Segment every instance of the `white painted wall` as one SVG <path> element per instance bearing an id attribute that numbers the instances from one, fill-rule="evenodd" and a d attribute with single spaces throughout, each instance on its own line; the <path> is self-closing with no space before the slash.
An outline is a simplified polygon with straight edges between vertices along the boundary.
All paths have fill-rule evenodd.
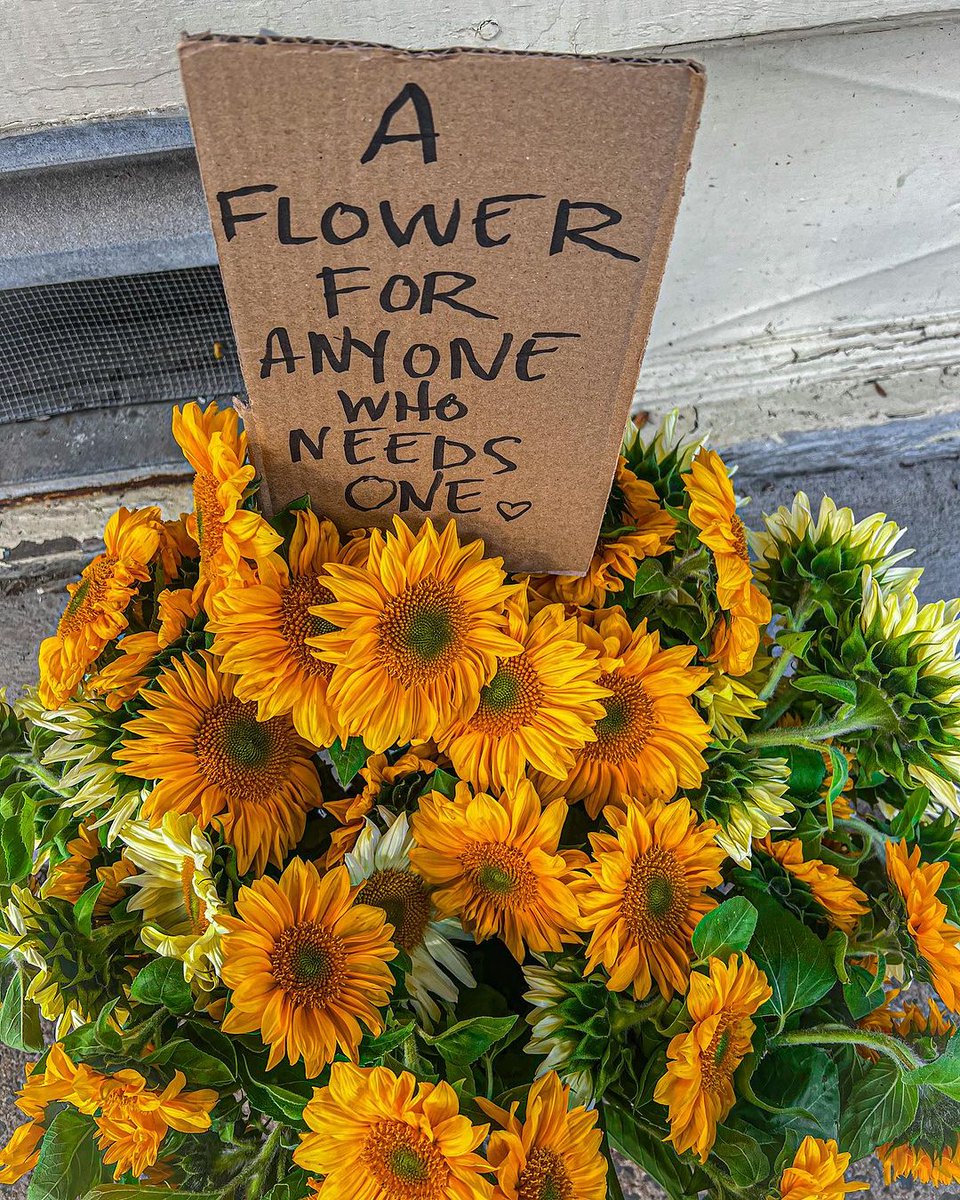
<path id="1" fill-rule="evenodd" d="M 181 32 L 257 33 L 263 28 L 286 35 L 365 40 L 419 48 L 458 45 L 487 45 L 501 48 L 586 53 L 654 47 L 861 21 L 914 17 L 951 7 L 950 0 L 71 0 L 69 0 L 4 0 L 0 8 L 0 128 L 182 104 L 174 47 Z"/>
<path id="2" fill-rule="evenodd" d="M 708 82 L 706 106 L 638 396 L 640 406 L 658 411 L 680 403 L 721 442 L 758 438 L 822 423 L 834 427 L 960 408 L 960 15 L 935 18 L 945 0 L 712 0 L 438 0 L 220 0 L 7 0 L 0 7 L 0 127 L 176 105 L 182 101 L 173 47 L 181 29 L 341 36 L 415 46 L 462 44 L 586 52 L 699 42 L 679 49 L 706 63 Z M 868 25 L 778 33 L 835 21 L 869 21 Z"/>
<path id="3" fill-rule="evenodd" d="M 705 109 L 637 398 L 645 408 L 693 404 L 722 441 L 753 439 L 788 429 L 843 425 L 960 409 L 960 18 L 877 32 L 833 34 L 696 48 L 708 78 Z"/>

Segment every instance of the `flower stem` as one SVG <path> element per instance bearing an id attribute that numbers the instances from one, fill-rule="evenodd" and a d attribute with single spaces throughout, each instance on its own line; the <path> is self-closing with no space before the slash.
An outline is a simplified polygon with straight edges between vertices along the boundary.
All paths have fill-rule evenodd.
<path id="1" fill-rule="evenodd" d="M 749 734 L 746 741 L 753 746 L 778 746 L 795 745 L 806 746 L 851 732 L 865 729 L 870 727 L 869 723 L 860 718 L 844 720 L 839 719 L 822 723 L 758 731 Z"/>
<path id="2" fill-rule="evenodd" d="M 245 1193 L 249 1200 L 258 1200 L 262 1196 L 267 1175 L 281 1140 L 283 1126 L 278 1124 L 273 1127 L 257 1157 L 246 1173 Z"/>
<path id="3" fill-rule="evenodd" d="M 808 1044 L 820 1045 L 831 1044 L 851 1044 L 865 1046 L 884 1054 L 894 1060 L 902 1069 L 913 1070 L 923 1066 L 925 1062 L 904 1043 L 878 1031 L 870 1031 L 838 1025 L 829 1025 L 800 1030 L 787 1031 L 780 1034 L 772 1040 L 771 1045 L 785 1045 Z"/>

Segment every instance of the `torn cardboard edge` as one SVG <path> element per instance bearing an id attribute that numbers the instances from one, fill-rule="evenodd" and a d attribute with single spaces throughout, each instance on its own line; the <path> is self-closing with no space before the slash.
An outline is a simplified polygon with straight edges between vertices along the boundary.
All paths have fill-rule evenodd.
<path id="1" fill-rule="evenodd" d="M 627 196 L 624 204 L 615 197 L 624 217 L 639 220 L 647 230 L 641 255 L 624 254 L 638 264 L 627 285 L 618 288 L 599 278 L 608 264 L 596 263 L 593 276 L 580 271 L 574 284 L 555 282 L 548 290 L 557 295 L 566 289 L 571 296 L 587 296 L 578 309 L 576 303 L 567 307 L 584 315 L 587 329 L 598 312 L 612 312 L 601 332 L 607 335 L 607 344 L 594 352 L 594 357 L 606 364 L 598 376 L 573 372 L 568 379 L 553 382 L 561 389 L 566 382 L 567 404 L 557 400 L 554 408 L 540 400 L 544 444 L 538 456 L 534 434 L 532 455 L 543 460 L 558 461 L 565 458 L 563 470 L 569 469 L 569 482 L 554 487 L 550 495 L 548 485 L 556 480 L 544 479 L 542 490 L 537 491 L 536 473 L 527 462 L 524 478 L 531 480 L 521 500 L 517 493 L 504 493 L 495 506 L 488 505 L 494 516 L 470 517 L 471 511 L 450 506 L 445 511 L 427 510 L 418 501 L 412 511 L 403 511 L 403 486 L 409 485 L 411 496 L 424 496 L 425 477 L 400 479 L 401 513 L 415 524 L 421 516 L 431 515 L 442 524 L 446 516 L 456 515 L 465 536 L 483 536 L 491 552 L 504 555 L 514 571 L 582 575 L 587 570 L 599 535 L 607 497 L 617 464 L 620 440 L 627 419 L 689 161 L 703 90 L 703 71 L 697 64 L 684 59 L 640 58 L 620 55 L 583 56 L 468 47 L 421 51 L 373 44 L 313 38 L 289 38 L 275 35 L 235 36 L 215 32 L 185 37 L 180 50 L 200 163 L 250 399 L 243 409 L 251 444 L 252 458 L 263 480 L 265 508 L 279 507 L 307 491 L 314 498 L 316 509 L 332 516 L 342 528 L 364 524 L 385 524 L 384 518 L 397 510 L 391 502 L 384 511 L 367 496 L 359 513 L 345 509 L 328 491 L 331 472 L 329 458 L 319 464 L 321 474 L 311 477 L 308 472 L 293 473 L 304 481 L 302 486 L 290 486 L 291 464 L 287 461 L 282 444 L 284 429 L 296 418 L 307 426 L 307 442 L 320 421 L 337 423 L 336 402 L 329 394 L 321 403 L 316 398 L 316 391 L 301 380 L 301 387 L 285 387 L 291 381 L 275 378 L 262 382 L 256 377 L 265 357 L 261 353 L 265 319 L 260 322 L 259 337 L 252 317 L 264 295 L 272 293 L 287 301 L 289 295 L 300 296 L 300 311 L 309 310 L 317 299 L 291 276 L 280 281 L 252 267 L 249 258 L 244 259 L 233 237 L 225 237 L 223 227 L 218 227 L 217 199 L 223 194 L 224 183 L 237 182 L 245 171 L 267 178 L 261 168 L 268 163 L 275 147 L 263 143 L 264 111 L 257 108 L 257 95 L 270 90 L 279 95 L 288 81 L 277 81 L 276 59 L 273 60 L 273 73 L 263 65 L 270 57 L 245 59 L 243 81 L 232 78 L 230 72 L 220 69 L 217 87 L 209 89 L 214 97 L 212 110 L 205 97 L 198 115 L 196 76 L 193 65 L 203 52 L 216 54 L 216 48 L 261 46 L 305 51 L 303 57 L 284 58 L 284 74 L 301 73 L 299 104 L 284 97 L 282 125 L 288 134 L 296 126 L 297 146 L 323 144 L 322 106 L 316 97 L 328 93 L 336 98 L 335 108 L 340 119 L 371 123 L 378 101 L 372 100 L 367 105 L 367 93 L 361 99 L 370 111 L 361 111 L 354 81 L 342 63 L 352 60 L 356 69 L 362 63 L 368 92 L 378 73 L 371 76 L 370 67 L 377 66 L 379 75 L 401 72 L 394 81 L 415 76 L 414 69 L 450 64 L 442 72 L 446 82 L 456 73 L 457 64 L 469 64 L 468 74 L 477 75 L 476 65 L 483 62 L 527 62 L 536 67 L 538 78 L 544 64 L 574 65 L 577 70 L 575 88 L 569 86 L 569 78 L 557 86 L 561 104 L 576 110 L 576 97 L 569 94 L 598 88 L 595 68 L 599 65 L 638 68 L 628 73 L 630 78 L 639 82 L 641 68 L 680 68 L 687 81 L 683 87 L 665 86 L 661 89 L 674 106 L 669 120 L 648 105 L 641 114 L 631 109 L 627 99 L 634 93 L 645 96 L 642 84 L 637 92 L 633 84 L 622 89 L 620 123 L 607 121 L 609 134 L 598 135 L 602 143 L 606 136 L 609 156 L 586 180 L 591 197 L 598 195 L 614 176 L 617 176 L 616 196 Z M 328 200 L 336 196 L 345 184 L 352 198 L 374 212 L 378 199 L 387 189 L 391 173 L 367 172 L 366 183 L 371 198 L 368 205 L 364 193 L 356 194 L 358 168 L 337 161 L 333 170 L 328 156 L 321 172 L 317 164 L 300 163 L 301 175 L 311 181 L 322 176 Z M 447 194 L 454 185 L 472 196 L 477 192 L 477 179 L 489 174 L 495 179 L 500 165 L 507 176 L 519 167 L 507 154 L 498 165 L 496 147 L 477 153 L 473 138 L 458 128 L 453 144 L 464 146 L 459 159 L 468 161 L 466 168 L 461 161 L 451 179 L 444 178 Z M 632 209 L 628 215 L 629 193 L 642 191 L 646 183 L 640 173 L 633 178 L 622 177 L 624 157 L 635 156 L 636 141 L 646 137 L 657 159 L 656 168 L 664 178 L 655 199 L 647 197 L 639 217 Z M 506 256 L 511 270 L 502 273 L 517 280 L 513 318 L 529 321 L 529 329 L 578 328 L 572 318 L 565 327 L 561 319 L 541 320 L 538 310 L 531 317 L 524 282 L 541 264 L 514 260 L 520 256 Z M 556 177 L 564 184 L 571 174 L 576 181 L 579 164 L 576 145 L 568 145 L 565 137 L 553 141 L 549 152 L 556 158 L 549 182 L 554 185 Z M 483 186 L 489 196 L 529 189 L 545 200 L 552 186 L 499 181 Z M 536 506 L 542 508 L 538 534 L 515 537 L 527 521 L 517 521 L 516 510 L 523 509 L 522 517 Z M 548 427 L 560 423 L 572 441 L 559 459 L 547 445 L 555 431 Z M 306 196 L 308 210 L 310 199 L 316 199 L 306 191 L 293 187 L 289 173 L 275 187 L 282 187 L 288 205 Z M 574 393 L 596 397 L 595 411 L 587 411 L 592 420 L 581 423 L 584 405 L 568 402 Z M 604 104 L 583 110 L 603 124 L 600 108 L 615 106 L 619 96 L 605 88 Z M 497 401 L 502 413 L 524 405 L 518 389 Z M 366 305 L 358 322 L 361 333 L 377 318 L 385 320 L 374 306 Z M 413 342 L 418 331 L 398 316 L 398 339 Z M 497 408 L 490 398 L 471 397 L 471 406 L 482 418 L 485 409 Z M 513 132 L 534 144 L 537 135 L 527 124 Z M 476 446 L 478 434 L 476 420 L 465 422 L 471 433 L 460 433 Z M 409 172 L 417 163 L 397 157 L 394 172 Z M 387 471 L 372 477 L 379 485 L 396 484 Z M 668 132 L 650 142 L 650 126 L 658 123 Z M 438 244 L 423 246 L 425 262 L 430 265 Z M 244 255 L 256 257 L 257 246 L 253 238 L 244 245 Z M 423 202 L 423 194 L 402 195 L 408 206 Z M 509 110 L 522 100 L 523 87 L 513 84 L 515 103 L 506 106 Z M 316 68 L 319 61 L 328 64 L 322 71 L 316 69 L 306 82 L 309 72 L 304 63 Z M 578 495 L 578 508 L 570 514 L 569 495 Z M 394 424 L 392 437 L 402 438 L 400 424 Z M 295 240 L 317 242 L 310 225 L 310 235 Z M 548 126 L 552 117 L 546 112 L 538 114 Z M 349 371 L 344 385 L 355 392 Z M 470 115 L 490 116 L 477 106 Z M 580 150 L 588 156 L 597 146 L 586 146 Z M 244 153 L 244 137 L 255 143 Z M 449 126 L 445 131 L 447 149 L 451 149 Z M 634 123 L 633 137 L 622 127 Z M 338 430 L 337 435 L 352 436 L 350 429 Z M 316 415 L 314 426 L 302 414 Z M 585 473 L 582 460 L 589 460 L 591 469 Z M 333 464 L 343 480 L 342 464 Z M 610 410 L 606 422 L 602 422 L 603 410 Z M 373 270 L 366 265 L 346 269 Z M 419 330 L 426 342 L 432 335 Z M 437 177 L 432 175 L 429 186 L 436 185 Z M 611 359 L 620 367 L 615 375 Z M 503 142 L 510 141 L 509 133 L 504 133 Z M 260 241 L 260 253 L 268 243 Z M 463 112 L 455 114 L 462 124 Z M 257 79 L 245 78 L 252 71 Z M 502 77 L 497 75 L 496 83 L 502 85 Z M 485 101 L 491 92 L 481 92 Z M 309 108 L 309 119 L 301 115 Z M 337 70 L 343 77 L 336 83 Z M 589 439 L 580 431 L 589 430 Z M 571 552 L 568 543 L 577 543 Z M 662 139 L 669 138 L 669 149 Z"/>
<path id="2" fill-rule="evenodd" d="M 393 55 L 430 59 L 458 55 L 468 55 L 568 60 L 588 64 L 597 61 L 601 62 L 645 66 L 658 65 L 681 66 L 705 77 L 704 66 L 691 59 L 645 55 L 611 54 L 593 54 L 585 55 L 555 51 L 522 50 L 494 47 L 457 46 L 421 49 L 397 47 L 385 43 L 305 37 L 295 37 L 275 34 L 235 35 L 207 31 L 199 34 L 181 33 L 177 49 L 181 55 L 192 45 L 204 43 L 260 45 L 319 46 L 335 49 L 386 51 Z"/>

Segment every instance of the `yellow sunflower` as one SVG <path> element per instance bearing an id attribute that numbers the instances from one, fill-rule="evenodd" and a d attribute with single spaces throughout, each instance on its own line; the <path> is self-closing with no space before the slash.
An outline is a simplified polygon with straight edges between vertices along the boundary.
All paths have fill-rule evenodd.
<path id="1" fill-rule="evenodd" d="M 128 626 L 126 610 L 138 586 L 150 578 L 149 565 L 157 550 L 161 529 L 160 510 L 155 507 L 134 511 L 121 507 L 109 520 L 104 533 L 105 550 L 88 564 L 78 582 L 68 585 L 69 600 L 54 635 L 44 640 L 39 649 L 39 697 L 46 708 L 55 708 L 72 696 L 86 671 L 111 641 Z"/>
<path id="2" fill-rule="evenodd" d="M 116 644 L 120 655 L 87 680 L 86 689 L 91 695 L 102 697 L 109 710 L 116 711 L 135 696 L 150 681 L 146 669 L 157 655 L 182 637 L 188 625 L 199 613 L 199 604 L 190 589 L 168 589 L 162 591 L 157 599 L 158 628 L 127 635 Z"/>
<path id="3" fill-rule="evenodd" d="M 783 1171 L 779 1186 L 781 1200 L 843 1200 L 846 1194 L 867 1189 L 868 1185 L 863 1182 L 846 1182 L 845 1175 L 852 1156 L 848 1153 L 840 1153 L 836 1141 L 817 1138 L 807 1135 L 797 1150 L 791 1165 Z"/>
<path id="4" fill-rule="evenodd" d="M 505 585 L 501 559 L 484 559 L 482 541 L 460 546 L 454 521 L 439 535 L 429 519 L 416 536 L 398 517 L 392 533 L 372 532 L 366 568 L 328 563 L 325 582 L 337 600 L 313 611 L 337 630 L 310 640 L 321 660 L 335 665 L 327 696 L 337 713 L 343 735 L 360 734 L 370 749 L 377 754 L 396 744 L 427 740 L 459 716 L 470 717 L 479 703 L 481 688 L 496 674 L 497 660 L 519 654 L 524 647 L 505 632 L 504 604 L 513 591 Z"/>
<path id="5" fill-rule="evenodd" d="M 949 867 L 948 862 L 921 863 L 919 846 L 908 852 L 905 840 L 898 843 L 888 841 L 886 845 L 887 874 L 902 896 L 906 911 L 907 927 L 916 945 L 917 950 L 928 966 L 932 983 L 942 1000 L 951 1011 L 960 1011 L 960 929 L 946 921 L 947 908 L 935 895 Z"/>
<path id="6" fill-rule="evenodd" d="M 514 1100 L 508 1112 L 478 1095 L 477 1102 L 484 1113 L 499 1122 L 504 1128 L 491 1133 L 486 1156 L 496 1173 L 498 1189 L 497 1200 L 520 1200 L 568 1197 L 573 1200 L 606 1200 L 607 1162 L 601 1150 L 602 1134 L 597 1125 L 598 1113 L 578 1106 L 570 1111 L 570 1088 L 563 1085 L 555 1072 L 550 1072 L 532 1084 L 527 1095 L 523 1121 L 517 1116 L 518 1102 Z"/>
<path id="7" fill-rule="evenodd" d="M 748 673 L 759 645 L 760 632 L 771 619 L 770 603 L 754 584 L 745 526 L 736 511 L 736 498 L 724 463 L 715 452 L 701 449 L 692 463 L 690 473 L 682 476 L 690 500 L 689 518 L 699 532 L 699 540 L 712 552 L 717 574 L 717 601 L 728 616 L 719 620 L 715 629 L 712 660 L 718 662 L 729 675 L 740 676 Z"/>
<path id="8" fill-rule="evenodd" d="M 699 971 L 692 973 L 686 1002 L 693 1029 L 674 1036 L 669 1044 L 667 1070 L 656 1086 L 654 1099 L 667 1107 L 671 1131 L 668 1139 L 679 1155 L 690 1148 L 705 1162 L 715 1140 L 718 1123 L 724 1119 L 736 1101 L 732 1076 L 750 1050 L 755 1024 L 750 1017 L 773 995 L 764 973 L 745 955 L 733 955 L 727 964 L 716 958 L 709 961 L 709 975 Z"/>
<path id="9" fill-rule="evenodd" d="M 100 854 L 101 848 L 98 832 L 85 824 L 80 824 L 76 836 L 66 843 L 67 857 L 51 867 L 41 891 L 43 897 L 53 897 L 75 903 L 91 883 L 93 874 L 92 863 Z"/>
<path id="10" fill-rule="evenodd" d="M 866 894 L 834 866 L 815 859 L 804 860 L 803 843 L 795 838 L 773 842 L 769 835 L 757 843 L 757 847 L 778 862 L 783 870 L 804 884 L 820 907 L 824 909 L 831 924 L 849 935 L 853 933 L 860 918 L 868 913 Z"/>
<path id="11" fill-rule="evenodd" d="M 143 693 L 149 708 L 125 725 L 125 738 L 115 757 L 126 775 L 158 782 L 143 804 L 142 817 L 157 826 L 167 812 L 192 813 L 204 829 L 216 820 L 236 852 L 239 871 L 262 873 L 268 861 L 279 867 L 303 834 L 306 812 L 322 804 L 319 776 L 312 760 L 312 749 L 296 732 L 289 717 L 279 716 L 263 723 L 257 719 L 256 705 L 236 699 L 232 676 L 222 675 L 214 658 L 206 652 L 178 659 L 158 676 L 155 687 Z"/>
<path id="12" fill-rule="evenodd" d="M 671 549 L 677 527 L 675 519 L 662 508 L 657 492 L 649 482 L 638 478 L 621 456 L 617 466 L 609 504 L 616 513 L 615 527 L 606 532 L 601 529 L 591 562 L 583 576 L 547 575 L 529 577 L 529 585 L 546 600 L 581 607 L 599 607 L 605 603 L 610 595 L 621 592 L 626 582 L 635 579 L 639 564 L 644 558 L 662 555 Z"/>
<path id="13" fill-rule="evenodd" d="M 593 726 L 605 715 L 601 700 L 611 693 L 596 683 L 601 671 L 597 657 L 577 639 L 575 620 L 566 618 L 561 605 L 546 606 L 530 621 L 525 596 L 508 602 L 506 632 L 524 648 L 520 654 L 498 660 L 495 676 L 481 689 L 479 706 L 468 719 L 459 719 L 437 735 L 440 748 L 448 753 L 457 774 L 483 791 L 516 786 L 529 766 L 547 775 L 564 780 L 574 766 L 574 752 L 596 739 Z"/>
<path id="14" fill-rule="evenodd" d="M 361 1068 L 337 1061 L 331 1069 L 329 1085 L 315 1090 L 303 1113 L 310 1132 L 301 1135 L 301 1144 L 294 1153 L 294 1162 L 323 1179 L 315 1185 L 322 1200 L 490 1200 L 493 1188 L 483 1176 L 491 1167 L 476 1152 L 487 1134 L 488 1126 L 474 1126 L 460 1111 L 456 1092 L 446 1083 L 419 1082 L 406 1070 L 398 1076 L 385 1067 Z"/>
<path id="15" fill-rule="evenodd" d="M 185 979 L 208 991 L 217 986 L 221 961 L 222 917 L 227 910 L 219 896 L 213 874 L 213 847 L 200 830 L 193 814 L 165 813 L 158 827 L 150 827 L 142 821 L 129 822 L 120 831 L 126 846 L 125 854 L 133 869 L 128 883 L 128 910 L 141 913 L 140 936 L 145 945 L 159 955 L 180 960 L 184 965 Z"/>
<path id="16" fill-rule="evenodd" d="M 14 1101 L 17 1107 L 29 1118 L 27 1122 L 17 1127 L 7 1143 L 0 1151 L 0 1183 L 9 1185 L 17 1182 L 35 1167 L 39 1157 L 40 1143 L 45 1131 L 46 1108 L 52 1102 L 76 1102 L 76 1087 L 87 1077 L 94 1077 L 95 1073 L 88 1067 L 75 1065 L 58 1042 L 48 1050 L 44 1070 L 37 1070 L 34 1062 L 25 1065 L 25 1083 Z"/>
<path id="17" fill-rule="evenodd" d="M 179 518 L 163 522 L 156 559 L 164 581 L 169 584 L 178 578 L 183 561 L 199 558 L 199 548 L 188 530 L 189 514 L 182 514 Z"/>
<path id="18" fill-rule="evenodd" d="M 203 410 L 196 402 L 173 409 L 173 434 L 185 457 L 194 470 L 194 513 L 187 518 L 186 533 L 199 547 L 200 569 L 195 594 L 200 599 L 209 591 L 216 591 L 231 577 L 249 575 L 249 562 L 258 562 L 277 548 L 283 540 L 258 513 L 241 507 L 245 493 L 255 478 L 254 466 L 244 463 L 247 451 L 247 434 L 240 432 L 238 414 L 232 409 L 219 410 L 214 404 Z"/>
<path id="19" fill-rule="evenodd" d="M 211 617 L 207 627 L 215 636 L 213 650 L 221 659 L 221 670 L 236 675 L 235 694 L 242 701 L 257 702 L 259 719 L 263 721 L 289 713 L 299 734 L 317 747 L 330 747 L 337 735 L 332 708 L 326 695 L 334 666 L 315 657 L 307 640 L 336 628 L 311 610 L 335 599 L 321 577 L 326 563 L 362 561 L 366 548 L 353 541 L 343 546 L 336 528 L 329 520 L 320 521 L 311 510 L 297 511 L 289 549 L 289 566 L 275 553 L 260 561 L 256 580 L 244 587 L 240 582 L 219 592 L 210 605 Z"/>
<path id="20" fill-rule="evenodd" d="M 604 813 L 614 832 L 589 834 L 594 854 L 585 876 L 576 884 L 585 929 L 590 933 L 586 969 L 588 975 L 602 965 L 608 973 L 607 989 L 621 992 L 631 987 L 635 998 L 642 1001 L 655 985 L 666 1000 L 686 990 L 692 955 L 692 933 L 701 917 L 718 903 L 707 891 L 721 883 L 720 866 L 726 855 L 714 841 L 717 829 L 713 821 L 699 824 L 687 798 L 672 803 L 628 801 L 625 809 L 610 806 Z"/>
<path id="21" fill-rule="evenodd" d="M 222 1025 L 224 1033 L 259 1033 L 269 1048 L 268 1071 L 285 1057 L 294 1064 L 302 1057 L 307 1076 L 315 1076 L 332 1061 L 338 1049 L 354 1058 L 362 1036 L 361 1024 L 377 1036 L 384 1027 L 380 1010 L 388 1004 L 395 980 L 387 964 L 398 955 L 382 908 L 354 902 L 358 889 L 351 887 L 346 867 L 336 867 L 321 877 L 313 865 L 293 858 L 278 882 L 264 877 L 241 889 L 236 903 L 237 917 L 223 917 L 228 932 L 223 941 L 222 981 L 232 991 L 231 1007 Z"/>
<path id="22" fill-rule="evenodd" d="M 579 941 L 580 915 L 573 889 L 573 869 L 587 860 L 579 851 L 557 851 L 568 806 L 561 798 L 543 808 L 533 785 L 525 780 L 499 798 L 482 793 L 473 794 L 467 784 L 458 783 L 453 801 L 435 792 L 423 798 L 411 821 L 416 848 L 409 853 L 412 866 L 435 889 L 432 900 L 443 916 L 457 916 L 478 942 L 494 935 L 502 939 L 517 960 L 523 961 L 525 944 L 532 951 L 560 951 L 565 944 Z"/>
<path id="23" fill-rule="evenodd" d="M 34 1169 L 39 1160 L 40 1146 L 45 1130 L 43 1124 L 38 1121 L 28 1121 L 15 1128 L 7 1143 L 0 1151 L 0 1184 L 11 1185 L 17 1182 Z"/>
<path id="24" fill-rule="evenodd" d="M 330 845 L 323 863 L 328 868 L 342 862 L 345 854 L 352 850 L 365 826 L 365 819 L 379 798 L 381 803 L 388 802 L 394 786 L 421 774 L 424 780 L 435 772 L 440 763 L 434 761 L 432 742 L 412 747 L 391 764 L 386 754 L 370 755 L 360 773 L 366 784 L 361 794 L 336 801 L 326 801 L 324 807 L 341 825 L 330 833 Z"/>
<path id="25" fill-rule="evenodd" d="M 144 1077 L 134 1070 L 126 1069 L 100 1079 L 96 1094 L 90 1101 L 96 1104 L 94 1119 L 98 1132 L 98 1142 L 105 1165 L 115 1164 L 114 1178 L 118 1179 L 129 1171 L 137 1177 L 156 1163 L 161 1143 L 170 1129 L 183 1133 L 200 1133 L 210 1128 L 210 1112 L 220 1097 L 211 1088 L 185 1092 L 186 1078 L 180 1071 L 176 1071 L 173 1079 L 161 1092 L 148 1088 Z"/>
<path id="26" fill-rule="evenodd" d="M 603 670 L 596 683 L 611 693 L 601 701 L 606 712 L 595 725 L 596 738 L 577 752 L 574 768 L 561 783 L 538 772 L 533 778 L 545 799 L 564 794 L 570 802 L 583 799 L 592 818 L 608 804 L 621 802 L 624 797 L 672 799 L 681 788 L 696 788 L 706 767 L 702 752 L 712 738 L 710 728 L 699 716 L 690 698 L 710 675 L 707 669 L 689 665 L 697 650 L 684 645 L 661 651 L 659 633 L 647 631 L 645 620 L 633 631 L 621 610 L 597 614 L 597 629 L 581 622 L 578 636 L 600 659 Z"/>

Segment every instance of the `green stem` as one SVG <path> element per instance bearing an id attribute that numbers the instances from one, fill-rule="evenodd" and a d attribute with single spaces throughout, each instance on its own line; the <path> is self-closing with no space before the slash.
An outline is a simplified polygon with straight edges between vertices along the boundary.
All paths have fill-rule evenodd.
<path id="1" fill-rule="evenodd" d="M 861 718 L 829 721 L 823 723 L 758 731 L 748 734 L 747 742 L 754 746 L 776 746 L 797 745 L 817 748 L 815 743 L 848 733 L 870 728 L 870 724 Z"/>
<path id="2" fill-rule="evenodd" d="M 404 1066 L 416 1075 L 420 1074 L 422 1070 L 422 1065 L 419 1054 L 416 1047 L 415 1034 L 411 1034 L 402 1044 Z"/>
<path id="3" fill-rule="evenodd" d="M 19 759 L 20 768 L 23 772 L 32 776 L 54 794 L 62 798 L 70 798 L 73 793 L 62 788 L 59 777 L 47 768 L 40 764 L 30 755 Z"/>
<path id="4" fill-rule="evenodd" d="M 837 819 L 837 828 L 846 829 L 863 835 L 878 852 L 881 858 L 885 858 L 887 840 L 879 830 L 857 817 Z"/>
<path id="5" fill-rule="evenodd" d="M 245 1174 L 246 1178 L 245 1194 L 250 1200 L 259 1200 L 263 1193 L 265 1181 L 273 1159 L 280 1143 L 283 1127 L 277 1123 L 271 1131 L 257 1157 Z"/>
<path id="6" fill-rule="evenodd" d="M 762 700 L 768 700 L 774 693 L 780 681 L 794 659 L 794 655 L 782 648 L 780 654 L 774 664 L 767 682 L 758 694 L 758 698 Z"/>
<path id="7" fill-rule="evenodd" d="M 907 1045 L 892 1037 L 877 1031 L 871 1031 L 831 1025 L 784 1032 L 771 1041 L 771 1045 L 785 1045 L 808 1044 L 820 1045 L 831 1044 L 850 1044 L 866 1046 L 890 1057 L 902 1068 L 913 1071 L 925 1064 Z"/>

